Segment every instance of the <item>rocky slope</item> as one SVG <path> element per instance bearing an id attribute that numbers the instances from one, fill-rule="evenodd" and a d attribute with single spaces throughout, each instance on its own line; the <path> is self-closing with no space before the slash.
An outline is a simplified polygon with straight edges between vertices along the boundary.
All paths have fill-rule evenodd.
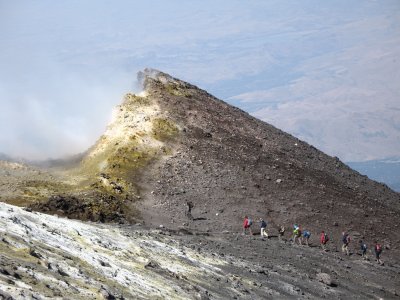
<path id="1" fill-rule="evenodd" d="M 369 260 L 361 260 L 358 255 L 343 257 L 332 248 L 330 252 L 323 252 L 318 248 L 293 245 L 284 241 L 280 242 L 274 237 L 266 241 L 251 236 L 238 236 L 229 232 L 205 235 L 186 230 L 174 231 L 164 229 L 146 230 L 138 226 L 86 223 L 24 210 L 18 207 L 0 203 L 0 299 L 263 299 L 276 298 L 319 299 L 323 298 L 348 299 L 394 299 L 399 297 L 400 264 L 387 261 L 383 267 Z"/>
<path id="2" fill-rule="evenodd" d="M 9 176 L 10 181 L 1 181 L 2 201 L 30 207 L 36 210 L 91 221 L 143 222 L 148 226 L 163 226 L 173 229 L 185 228 L 205 232 L 239 231 L 244 213 L 254 218 L 265 217 L 272 226 L 282 224 L 289 227 L 295 222 L 317 234 L 324 229 L 338 242 L 341 231 L 348 230 L 355 239 L 364 237 L 370 245 L 376 238 L 384 243 L 390 256 L 398 257 L 400 244 L 399 218 L 400 212 L 400 196 L 386 186 L 372 181 L 352 170 L 336 158 L 328 156 L 309 145 L 235 108 L 192 85 L 155 70 L 146 70 L 138 75 L 144 86 L 144 92 L 138 95 L 128 94 L 121 105 L 116 108 L 114 119 L 104 134 L 93 147 L 89 149 L 80 163 L 69 168 L 64 167 L 49 171 L 33 169 L 29 179 Z M 9 188 L 10 184 L 16 187 L 12 193 Z M 187 209 L 193 206 L 190 215 Z"/>
<path id="3" fill-rule="evenodd" d="M 138 75 L 145 89 L 140 95 L 127 94 L 122 104 L 115 109 L 114 118 L 104 134 L 90 150 L 68 162 L 57 162 L 56 167 L 41 168 L 10 162 L 0 162 L 0 201 L 27 207 L 26 211 L 0 202 L 0 299 L 88 299 L 196 299 L 335 298 L 351 299 L 398 298 L 400 278 L 399 253 L 400 242 L 399 223 L 400 201 L 398 193 L 357 173 L 338 160 L 218 99 L 192 85 L 155 70 L 146 70 Z M 300 246 L 276 239 L 276 225 L 285 225 L 289 232 L 293 222 L 312 232 L 312 247 Z M 261 241 L 258 236 L 239 236 L 243 214 L 268 219 L 271 240 Z M 357 241 L 364 237 L 369 247 L 376 238 L 384 244 L 384 267 L 371 260 L 361 260 L 357 253 Z M 341 230 L 349 231 L 353 239 L 350 248 L 353 255 L 347 257 L 338 252 Z M 319 230 L 326 230 L 331 237 L 329 252 L 323 252 L 317 247 Z M 97 222 L 85 223 L 51 215 Z M 31 209 L 48 213 L 43 215 Z"/>
<path id="4" fill-rule="evenodd" d="M 243 215 L 247 214 L 255 218 L 264 217 L 274 224 L 283 224 L 287 226 L 298 223 L 316 233 L 325 228 L 337 241 L 342 230 L 350 231 L 355 238 L 364 237 L 370 244 L 375 239 L 384 240 L 388 248 L 395 252 L 399 250 L 400 236 L 399 232 L 400 196 L 384 185 L 374 182 L 354 171 L 334 157 L 328 156 L 309 145 L 219 100 L 194 86 L 171 77 L 163 73 L 146 72 L 142 75 L 148 98 L 157 102 L 163 112 L 168 112 L 168 118 L 180 128 L 179 135 L 167 145 L 174 150 L 173 154 L 153 163 L 139 179 L 143 200 L 137 204 L 145 221 L 154 225 L 162 223 L 173 227 L 186 226 L 207 231 L 239 230 Z M 192 220 L 187 216 L 188 202 L 193 202 Z"/>

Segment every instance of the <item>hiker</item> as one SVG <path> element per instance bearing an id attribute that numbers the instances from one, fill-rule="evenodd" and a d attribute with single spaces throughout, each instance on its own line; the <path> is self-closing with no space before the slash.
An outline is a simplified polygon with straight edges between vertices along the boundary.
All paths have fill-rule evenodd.
<path id="1" fill-rule="evenodd" d="M 366 243 L 361 240 L 359 241 L 361 252 L 362 257 L 364 260 L 367 259 L 367 254 L 366 256 L 367 251 L 367 247 Z"/>
<path id="2" fill-rule="evenodd" d="M 185 213 L 186 216 L 189 220 L 193 220 L 193 217 L 191 213 L 193 207 L 193 203 L 190 201 L 186 201 L 187 208 L 187 212 L 186 210 Z"/>
<path id="3" fill-rule="evenodd" d="M 381 252 L 382 254 L 382 248 L 381 244 L 376 241 L 375 240 L 375 245 L 374 250 L 375 248 L 376 261 L 380 264 L 382 265 L 383 263 L 380 258 Z"/>
<path id="4" fill-rule="evenodd" d="M 260 227 L 261 233 L 260 231 L 261 236 L 261 240 L 262 238 L 264 241 L 264 236 L 268 238 L 269 237 L 267 232 L 266 231 L 267 224 L 266 221 L 261 218 L 260 219 Z"/>
<path id="5" fill-rule="evenodd" d="M 297 237 L 299 241 L 299 244 L 303 243 L 301 241 L 301 232 L 302 234 L 301 230 L 299 226 L 295 224 L 294 226 L 293 235 L 293 242 L 295 245 L 296 239 Z"/>
<path id="6" fill-rule="evenodd" d="M 327 251 L 326 246 L 326 245 L 329 240 L 329 236 L 323 231 L 321 231 L 320 240 L 321 247 L 323 251 Z"/>
<path id="7" fill-rule="evenodd" d="M 284 235 L 285 231 L 285 228 L 282 224 L 278 230 L 279 235 L 278 236 L 279 240 L 281 241 Z"/>
<path id="8" fill-rule="evenodd" d="M 342 244 L 343 242 L 342 248 L 342 252 L 346 253 L 347 257 L 348 256 L 350 255 L 348 246 L 349 246 L 350 241 L 350 237 L 348 233 L 346 232 L 342 232 Z"/>
<path id="9" fill-rule="evenodd" d="M 252 235 L 253 235 L 251 227 L 252 223 L 252 221 L 247 215 L 244 217 L 243 228 L 243 235 L 247 234 L 246 233 L 247 228 L 248 230 L 251 236 Z"/>
<path id="10" fill-rule="evenodd" d="M 307 246 L 309 246 L 309 239 L 311 235 L 310 231 L 306 230 L 303 232 L 303 237 Z"/>

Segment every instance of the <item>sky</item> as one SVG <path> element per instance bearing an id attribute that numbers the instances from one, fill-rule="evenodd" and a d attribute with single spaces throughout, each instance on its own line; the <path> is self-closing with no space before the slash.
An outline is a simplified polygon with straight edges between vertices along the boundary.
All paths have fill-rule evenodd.
<path id="1" fill-rule="evenodd" d="M 360 161 L 400 157 L 400 0 L 308 1 L 258 1 L 214 0 L 192 1 L 74 0 L 64 1 L 42 0 L 0 0 L 0 153 L 31 159 L 57 158 L 84 151 L 94 143 L 104 130 L 111 117 L 112 108 L 121 102 L 125 93 L 138 90 L 136 83 L 136 73 L 146 67 L 155 68 L 196 85 L 223 100 L 313 145 L 328 154 L 346 161 Z"/>

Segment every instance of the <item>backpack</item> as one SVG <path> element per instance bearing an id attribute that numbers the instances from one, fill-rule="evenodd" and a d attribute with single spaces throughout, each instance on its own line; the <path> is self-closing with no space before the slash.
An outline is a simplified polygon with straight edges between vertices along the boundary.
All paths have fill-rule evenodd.
<path id="1" fill-rule="evenodd" d="M 382 248 L 380 244 L 376 244 L 376 250 L 377 252 L 381 252 L 382 250 Z"/>
<path id="2" fill-rule="evenodd" d="M 345 234 L 344 236 L 343 234 L 342 241 L 344 244 L 348 244 L 350 241 L 350 236 L 349 238 L 348 234 Z"/>
<path id="3" fill-rule="evenodd" d="M 324 241 L 325 243 L 329 241 L 329 237 L 325 232 L 324 237 Z"/>
<path id="4" fill-rule="evenodd" d="M 308 231 L 304 231 L 303 235 L 305 238 L 309 238 L 311 235 L 312 234 Z"/>
<path id="5" fill-rule="evenodd" d="M 364 243 L 362 243 L 361 246 L 361 250 L 366 251 L 367 249 L 367 245 Z"/>
<path id="6" fill-rule="evenodd" d="M 254 223 L 253 222 L 252 219 L 248 218 L 248 223 L 247 221 L 249 227 L 250 226 Z"/>

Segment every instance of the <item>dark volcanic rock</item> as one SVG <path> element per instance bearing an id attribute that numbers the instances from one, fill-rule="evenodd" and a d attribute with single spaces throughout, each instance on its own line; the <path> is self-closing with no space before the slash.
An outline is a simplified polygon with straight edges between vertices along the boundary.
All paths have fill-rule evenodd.
<path id="1" fill-rule="evenodd" d="M 53 213 L 62 216 L 66 216 L 83 220 L 106 222 L 121 221 L 124 217 L 124 204 L 119 200 L 111 196 L 107 196 L 102 194 L 97 194 L 95 198 L 97 201 L 90 200 L 88 201 L 83 201 L 83 199 L 72 196 L 65 196 L 59 195 L 51 196 L 46 202 L 38 202 L 30 205 L 29 208 L 38 211 L 49 213 Z"/>
<path id="2" fill-rule="evenodd" d="M 144 220 L 149 226 L 163 224 L 168 227 L 177 227 L 187 222 L 187 203 L 192 202 L 191 215 L 193 219 L 186 225 L 201 231 L 236 231 L 240 230 L 244 214 L 251 215 L 255 221 L 260 217 L 267 218 L 273 231 L 280 224 L 287 226 L 297 223 L 313 232 L 315 238 L 321 230 L 327 231 L 333 239 L 339 241 L 341 230 L 358 231 L 371 245 L 374 239 L 391 238 L 392 244 L 400 239 L 398 229 L 390 237 L 382 235 L 382 231 L 389 232 L 389 228 L 398 223 L 400 212 L 400 196 L 386 186 L 373 181 L 351 169 L 337 158 L 328 156 L 314 147 L 214 97 L 201 89 L 160 72 L 146 71 L 141 74 L 149 98 L 157 102 L 163 111 L 168 111 L 170 119 L 182 129 L 178 137 L 165 143 L 175 152 L 164 160 L 155 162 L 138 178 L 143 200 L 138 204 Z"/>

